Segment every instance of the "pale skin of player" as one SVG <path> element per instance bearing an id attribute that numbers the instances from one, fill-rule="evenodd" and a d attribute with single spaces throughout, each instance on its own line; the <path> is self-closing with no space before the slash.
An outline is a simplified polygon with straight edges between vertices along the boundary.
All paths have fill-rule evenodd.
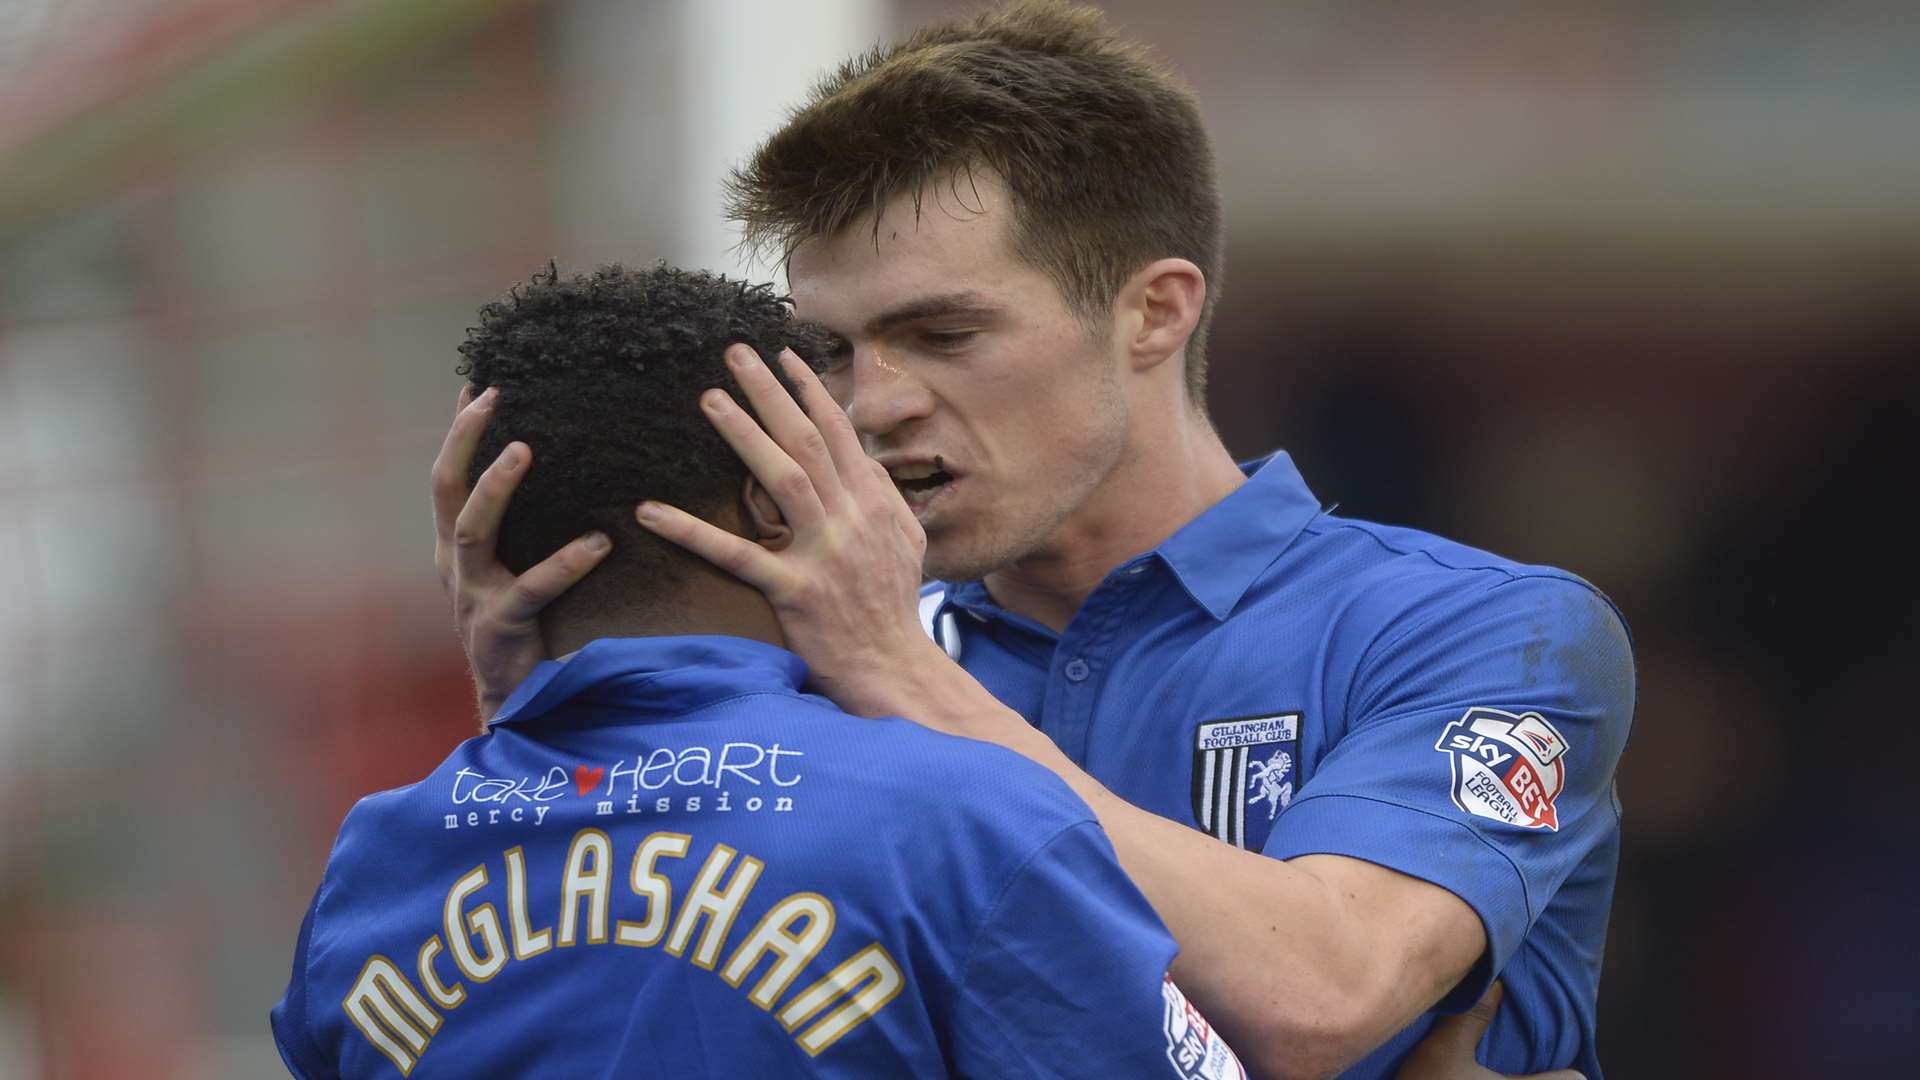
<path id="1" fill-rule="evenodd" d="M 848 345 L 822 381 L 791 355 L 778 358 L 801 393 L 797 406 L 750 349 L 729 349 L 728 362 L 766 426 L 765 431 L 717 389 L 701 399 L 710 419 L 761 480 L 793 530 L 793 540 L 775 551 L 665 506 L 641 506 L 638 521 L 762 591 L 789 645 L 810 661 L 817 687 L 855 714 L 907 716 L 941 730 L 1005 745 L 1056 771 L 1095 811 L 1130 874 L 1182 945 L 1171 973 L 1258 1076 L 1332 1076 L 1422 1014 L 1468 973 L 1487 945 L 1478 915 L 1451 892 L 1359 859 L 1320 854 L 1282 861 L 1239 850 L 1116 798 L 945 656 L 920 628 L 915 607 L 920 576 L 982 580 L 999 604 L 1059 630 L 1112 568 L 1157 544 L 1243 483 L 1242 474 L 1184 387 L 1185 348 L 1207 295 L 1203 274 L 1186 259 L 1159 259 L 1137 270 L 1094 326 L 1071 310 L 1051 280 L 1012 249 L 1006 191 L 987 173 L 964 185 L 935 185 L 920 214 L 903 198 L 839 234 L 802 243 L 788 263 L 797 312 L 834 330 Z M 516 579 L 492 558 L 492 531 L 531 454 L 511 447 L 466 497 L 464 472 L 486 412 L 484 402 L 462 410 L 434 471 L 437 556 L 487 714 L 547 650 L 538 612 L 605 554 L 584 537 Z M 1471 1017 L 1441 1024 L 1403 1076 L 1494 1076 L 1472 1062 Z M 955 481 L 910 509 L 886 471 L 936 460 Z"/>

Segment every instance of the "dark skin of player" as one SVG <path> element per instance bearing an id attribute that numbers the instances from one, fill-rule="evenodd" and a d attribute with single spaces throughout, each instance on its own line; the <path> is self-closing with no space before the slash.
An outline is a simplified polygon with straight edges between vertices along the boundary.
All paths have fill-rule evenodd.
<path id="1" fill-rule="evenodd" d="M 549 607 L 553 599 L 580 581 L 612 549 L 605 536 L 595 531 L 577 539 L 516 578 L 493 558 L 500 525 L 513 492 L 533 460 L 525 443 L 510 443 L 467 493 L 463 478 L 497 394 L 490 389 L 476 399 L 463 386 L 457 406 L 456 421 L 434 467 L 436 558 L 445 585 L 459 579 L 485 582 L 487 587 L 465 593 L 470 603 L 456 607 L 456 627 L 474 626 L 483 605 L 491 608 L 491 618 L 512 632 L 484 637 L 461 633 L 477 688 L 507 684 L 495 671 L 523 671 L 551 656 L 565 655 L 601 637 L 721 634 L 785 646 L 779 625 L 763 594 L 738 579 L 702 564 L 681 577 L 675 586 L 676 602 L 623 608 L 616 604 L 597 605 L 592 617 L 563 617 Z M 737 538 L 776 552 L 792 541 L 793 532 L 757 479 L 749 475 L 736 502 L 721 509 L 707 522 Z M 482 697 L 483 716 L 491 716 L 501 702 Z M 461 507 L 451 517 L 444 512 L 449 505 Z"/>

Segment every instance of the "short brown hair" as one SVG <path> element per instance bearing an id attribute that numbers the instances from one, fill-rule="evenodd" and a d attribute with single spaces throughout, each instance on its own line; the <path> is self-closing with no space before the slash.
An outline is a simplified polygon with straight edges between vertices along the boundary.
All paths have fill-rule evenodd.
<path id="1" fill-rule="evenodd" d="M 1160 257 L 1181 257 L 1197 264 L 1209 283 L 1208 300 L 1187 348 L 1187 388 L 1195 406 L 1204 409 L 1206 333 L 1221 280 L 1221 212 L 1210 146 L 1192 92 L 1140 45 L 1117 36 L 1096 8 L 1027 0 L 996 7 L 964 20 L 934 23 L 899 43 L 876 48 L 845 63 L 815 86 L 808 99 L 728 180 L 728 214 L 743 223 L 745 247 L 787 257 L 801 241 L 839 233 L 864 213 L 877 214 L 888 201 L 907 193 L 918 204 L 928 184 L 980 167 L 1003 179 L 1012 197 L 1014 249 L 1053 280 L 1072 309 L 1090 324 L 1106 316 L 1122 284 L 1141 267 Z"/>

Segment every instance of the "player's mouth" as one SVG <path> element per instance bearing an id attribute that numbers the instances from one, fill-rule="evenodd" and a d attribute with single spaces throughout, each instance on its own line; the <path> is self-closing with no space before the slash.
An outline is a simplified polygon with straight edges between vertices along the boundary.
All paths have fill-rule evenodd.
<path id="1" fill-rule="evenodd" d="M 918 515 L 949 490 L 959 477 L 948 470 L 943 459 L 937 455 L 931 460 L 900 461 L 887 464 L 889 475 L 909 507 Z"/>

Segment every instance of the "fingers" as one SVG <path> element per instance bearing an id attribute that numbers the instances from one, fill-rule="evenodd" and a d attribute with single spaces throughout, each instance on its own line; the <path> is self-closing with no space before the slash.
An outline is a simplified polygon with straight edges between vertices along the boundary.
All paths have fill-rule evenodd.
<path id="1" fill-rule="evenodd" d="M 735 577 L 769 595 L 779 590 L 783 577 L 780 562 L 764 548 L 677 508 L 659 502 L 644 502 L 636 510 L 636 521 L 651 532 L 689 551 Z"/>
<path id="2" fill-rule="evenodd" d="M 800 405 L 823 437 L 829 453 L 842 477 L 850 477 L 854 469 L 865 467 L 863 463 L 869 460 L 846 413 L 827 391 L 812 368 L 790 349 L 784 349 L 778 359 L 783 371 L 794 385 Z"/>
<path id="3" fill-rule="evenodd" d="M 916 545 L 924 544 L 924 531 L 884 467 L 867 455 L 849 418 L 820 381 L 817 374 L 789 348 L 779 358 L 782 369 L 795 385 L 800 403 L 821 434 L 847 490 L 863 500 L 867 506 L 886 513 Z"/>
<path id="4" fill-rule="evenodd" d="M 1499 1075 L 1480 1066 L 1475 1057 L 1479 1043 L 1496 1015 L 1504 995 L 1504 985 L 1496 980 L 1485 995 L 1468 1010 L 1458 1015 L 1439 1018 L 1409 1056 L 1396 1080 L 1414 1080 L 1427 1077 L 1494 1076 Z M 1509 1080 L 1585 1080 L 1584 1075 L 1570 1068 L 1508 1079 Z"/>
<path id="5" fill-rule="evenodd" d="M 874 477 L 875 497 L 881 500 L 885 513 L 918 552 L 924 555 L 926 544 L 926 535 L 923 527 L 892 480 L 886 468 L 877 461 L 865 458 L 865 463 Z"/>
<path id="6" fill-rule="evenodd" d="M 1496 979 L 1480 1000 L 1462 1014 L 1460 1018 L 1468 1020 L 1477 1027 L 1477 1031 L 1482 1033 L 1489 1027 L 1497 1013 L 1504 994 L 1504 984 Z"/>
<path id="7" fill-rule="evenodd" d="M 800 406 L 780 383 L 769 366 L 746 345 L 734 345 L 726 351 L 727 364 L 769 436 L 803 469 L 824 505 L 833 505 L 841 495 L 840 477 L 821 427 Z"/>
<path id="8" fill-rule="evenodd" d="M 480 476 L 454 520 L 452 531 L 453 561 L 458 579 L 480 581 L 496 566 L 496 542 L 499 526 L 513 495 L 531 460 L 531 452 L 525 444 L 516 441 L 505 447 L 499 456 Z"/>
<path id="9" fill-rule="evenodd" d="M 468 387 L 463 387 L 460 396 L 461 405 L 433 465 L 431 473 L 432 495 L 437 536 L 442 545 L 450 543 L 456 522 L 468 497 L 467 477 L 473 454 L 492 412 L 498 391 L 491 387 L 474 399 Z"/>
<path id="10" fill-rule="evenodd" d="M 499 610 L 502 619 L 509 622 L 524 622 L 532 619 L 557 597 L 577 583 L 602 562 L 611 550 L 611 542 L 605 534 L 596 531 L 574 540 L 518 577 L 508 590 Z"/>
<path id="11" fill-rule="evenodd" d="M 813 476 L 804 468 L 722 390 L 711 390 L 703 394 L 700 403 L 709 421 L 774 500 L 787 521 L 797 528 L 811 528 L 824 519 L 826 511 Z M 785 398 L 785 392 L 775 383 L 775 390 Z M 797 411 L 797 406 L 788 398 L 787 406 Z"/>
<path id="12" fill-rule="evenodd" d="M 1486 994 L 1473 1006 L 1461 1014 L 1438 1018 L 1420 1044 L 1421 1050 L 1432 1056 L 1430 1060 L 1470 1063 L 1474 1060 L 1478 1045 L 1491 1023 L 1504 993 L 1503 985 L 1496 981 Z"/>

